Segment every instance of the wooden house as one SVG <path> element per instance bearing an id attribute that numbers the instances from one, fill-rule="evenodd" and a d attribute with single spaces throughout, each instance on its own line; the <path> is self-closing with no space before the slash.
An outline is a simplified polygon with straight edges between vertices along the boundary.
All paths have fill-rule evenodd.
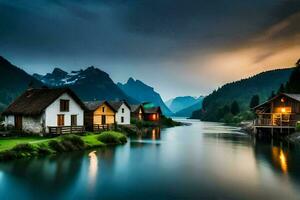
<path id="1" fill-rule="evenodd" d="M 117 110 L 116 110 L 106 101 L 91 101 L 87 102 L 84 102 L 85 105 L 87 109 L 84 115 L 85 116 L 84 118 L 86 129 L 92 131 L 96 131 L 109 128 L 111 125 L 115 124 L 116 119 L 115 117 Z"/>
<path id="2" fill-rule="evenodd" d="M 42 88 L 40 89 L 28 89 L 11 104 L 6 108 L 2 114 L 5 119 L 5 127 L 20 130 L 23 132 L 39 134 L 49 133 L 58 134 L 80 132 L 84 132 L 84 112 L 85 106 L 71 89 L 64 88 L 56 89 Z"/>
<path id="3" fill-rule="evenodd" d="M 136 104 L 138 105 L 130 105 L 131 113 L 131 118 L 137 120 L 143 120 L 144 114 L 144 109 L 142 105 L 140 104 Z"/>
<path id="4" fill-rule="evenodd" d="M 115 120 L 118 125 L 129 125 L 130 123 L 131 116 L 130 108 L 129 104 L 125 101 L 109 101 L 108 103 L 113 107 L 116 112 L 115 116 Z"/>
<path id="5" fill-rule="evenodd" d="M 160 121 L 162 113 L 162 112 L 159 106 L 157 107 L 144 107 L 144 115 L 143 119 L 146 121 Z"/>
<path id="6" fill-rule="evenodd" d="M 271 130 L 271 132 L 275 131 L 279 131 L 281 134 L 284 130 L 289 132 L 295 130 L 296 125 L 299 120 L 300 122 L 300 94 L 294 94 L 282 93 L 269 100 L 262 104 L 254 108 L 256 115 L 257 113 L 257 118 L 254 122 L 254 126 L 256 131 L 267 130 Z"/>

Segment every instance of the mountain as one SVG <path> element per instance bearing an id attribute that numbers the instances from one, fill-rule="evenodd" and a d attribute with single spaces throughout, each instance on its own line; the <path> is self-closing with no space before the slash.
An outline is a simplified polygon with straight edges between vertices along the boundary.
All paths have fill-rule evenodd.
<path id="1" fill-rule="evenodd" d="M 175 115 L 172 116 L 181 117 L 191 117 L 193 112 L 202 108 L 202 103 L 204 98 L 203 96 L 199 96 L 201 97 L 197 98 L 195 103 L 194 104 L 180 110 L 173 114 Z"/>
<path id="2" fill-rule="evenodd" d="M 160 106 L 162 110 L 163 114 L 169 116 L 173 114 L 165 104 L 162 100 L 161 96 L 156 92 L 155 93 L 154 88 L 151 87 L 139 80 L 134 80 L 133 78 L 129 78 L 127 82 L 128 83 L 123 84 L 119 83 L 117 85 L 129 96 L 141 102 L 151 102 L 155 104 L 156 106 Z"/>
<path id="3" fill-rule="evenodd" d="M 283 69 L 280 69 L 268 71 L 261 73 L 249 78 L 234 82 L 223 85 L 222 87 L 214 91 L 209 95 L 204 98 L 203 103 L 203 112 L 198 110 L 193 113 L 192 118 L 200 118 L 206 121 L 220 121 L 219 111 L 226 106 L 230 106 L 235 99 L 238 103 L 241 111 L 249 110 L 249 106 L 250 100 L 253 95 L 259 95 L 260 102 L 263 102 L 267 100 L 271 93 L 273 91 L 277 92 L 278 88 L 280 87 L 281 83 L 284 83 L 288 80 L 293 68 L 287 68 Z"/>
<path id="4" fill-rule="evenodd" d="M 31 87 L 39 87 L 43 85 L 42 83 L 31 76 L 21 69 L 12 64 L 7 60 L 4 58 L 0 56 L 0 111 L 1 111 L 6 107 L 18 96 L 25 90 L 30 86 Z"/>
<path id="5" fill-rule="evenodd" d="M 197 103 L 198 99 L 198 98 L 190 96 L 180 96 L 182 97 L 177 97 L 166 102 L 165 103 L 172 112 L 175 113 L 181 110 L 191 106 L 196 103 Z"/>
<path id="6" fill-rule="evenodd" d="M 111 100 L 126 100 L 133 104 L 139 102 L 130 97 L 125 94 L 111 79 L 108 74 L 92 66 L 85 69 L 86 70 L 72 71 L 70 74 L 58 68 L 55 68 L 52 73 L 48 73 L 45 75 L 34 74 L 33 76 L 45 84 L 51 87 L 70 87 L 81 99 L 85 101 L 92 100 L 104 100 L 102 99 Z"/>

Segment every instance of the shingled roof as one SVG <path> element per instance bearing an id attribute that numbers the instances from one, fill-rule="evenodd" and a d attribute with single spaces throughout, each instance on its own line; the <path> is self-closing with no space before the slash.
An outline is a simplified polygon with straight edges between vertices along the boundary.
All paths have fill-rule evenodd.
<path id="1" fill-rule="evenodd" d="M 299 102 L 300 102 L 300 94 L 283 93 L 282 93 L 279 94 L 263 103 L 253 108 L 254 109 L 256 109 L 262 106 L 266 106 L 265 105 L 270 103 L 271 102 L 275 99 L 279 97 L 280 96 L 285 96 L 295 100 Z"/>
<path id="2" fill-rule="evenodd" d="M 160 108 L 158 105 L 158 107 L 144 108 L 144 112 L 147 114 L 162 113 Z"/>
<path id="3" fill-rule="evenodd" d="M 108 102 L 117 112 L 123 103 L 130 109 L 131 109 L 130 105 L 125 101 L 110 101 Z"/>
<path id="4" fill-rule="evenodd" d="M 42 113 L 47 107 L 63 94 L 66 93 L 70 95 L 81 107 L 83 109 L 85 109 L 85 106 L 73 91 L 67 88 L 58 88 L 54 89 L 44 88 L 40 88 L 38 89 L 28 89 L 11 104 L 6 108 L 2 114 L 3 115 L 38 115 Z"/>
<path id="5" fill-rule="evenodd" d="M 144 110 L 141 104 L 131 104 L 130 107 L 131 112 L 134 113 L 139 112 L 139 108 L 142 108 L 143 112 Z"/>
<path id="6" fill-rule="evenodd" d="M 101 105 L 106 104 L 108 106 L 115 112 L 118 111 L 115 108 L 106 101 L 104 100 L 100 101 L 88 101 L 84 102 L 85 106 L 88 109 L 86 110 L 93 111 L 94 111 L 98 109 Z"/>

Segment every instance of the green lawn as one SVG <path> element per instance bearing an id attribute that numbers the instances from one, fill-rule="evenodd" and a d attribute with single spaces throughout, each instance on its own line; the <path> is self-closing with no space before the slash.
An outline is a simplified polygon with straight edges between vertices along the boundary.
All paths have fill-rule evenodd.
<path id="1" fill-rule="evenodd" d="M 93 134 L 84 136 L 81 137 L 86 144 L 90 146 L 104 146 L 105 144 L 99 141 L 97 138 L 99 135 L 100 134 Z"/>
<path id="2" fill-rule="evenodd" d="M 31 136 L 29 137 L 22 137 L 4 138 L 0 138 L 0 152 L 6 150 L 8 150 L 12 148 L 18 144 L 21 144 L 28 143 L 33 145 L 46 144 L 51 140 L 60 140 L 61 137 L 51 138 L 45 138 L 36 136 L 36 137 Z M 85 143 L 86 144 L 91 147 L 95 147 L 104 146 L 105 144 L 97 139 L 99 136 L 99 134 L 90 133 L 86 133 L 88 134 L 84 136 L 80 136 Z M 107 131 L 102 133 L 104 135 L 111 135 L 116 138 L 125 137 L 123 134 L 116 132 L 111 131 Z"/>
<path id="3" fill-rule="evenodd" d="M 25 143 L 36 144 L 47 141 L 52 140 L 50 139 L 46 139 L 42 137 L 15 137 L 13 138 L 1 138 L 0 141 L 0 151 L 2 151 L 10 149 L 16 145 L 18 144 Z"/>

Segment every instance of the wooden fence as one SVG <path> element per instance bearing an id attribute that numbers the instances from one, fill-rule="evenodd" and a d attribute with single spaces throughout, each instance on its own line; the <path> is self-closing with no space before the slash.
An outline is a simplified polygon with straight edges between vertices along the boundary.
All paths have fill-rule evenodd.
<path id="1" fill-rule="evenodd" d="M 77 133 L 81 133 L 85 132 L 85 130 L 84 126 L 50 126 L 48 127 L 49 129 L 49 134 L 68 134 Z"/>

